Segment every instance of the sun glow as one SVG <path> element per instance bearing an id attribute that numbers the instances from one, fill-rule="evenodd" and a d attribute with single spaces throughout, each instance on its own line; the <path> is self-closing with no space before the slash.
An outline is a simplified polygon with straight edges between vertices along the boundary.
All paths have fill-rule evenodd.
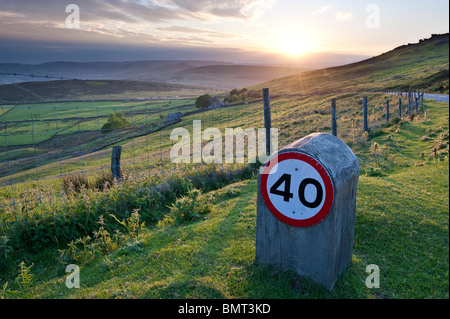
<path id="1" fill-rule="evenodd" d="M 280 43 L 279 47 L 279 51 L 288 56 L 292 57 L 296 57 L 309 53 L 313 50 L 314 46 L 311 42 L 308 41 L 299 37 L 291 36 L 293 37 L 287 37 L 283 39 Z"/>

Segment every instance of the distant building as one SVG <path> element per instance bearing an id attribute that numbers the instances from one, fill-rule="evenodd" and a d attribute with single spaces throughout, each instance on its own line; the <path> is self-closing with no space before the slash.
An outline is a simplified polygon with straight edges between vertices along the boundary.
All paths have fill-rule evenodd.
<path id="1" fill-rule="evenodd" d="M 225 102 L 221 101 L 216 97 L 212 97 L 211 99 L 211 103 L 209 107 L 207 108 L 211 109 L 215 108 L 224 107 L 226 105 Z"/>
<path id="2" fill-rule="evenodd" d="M 172 122 L 177 121 L 183 118 L 184 114 L 180 112 L 175 112 L 177 113 L 171 113 L 166 115 L 165 122 Z"/>

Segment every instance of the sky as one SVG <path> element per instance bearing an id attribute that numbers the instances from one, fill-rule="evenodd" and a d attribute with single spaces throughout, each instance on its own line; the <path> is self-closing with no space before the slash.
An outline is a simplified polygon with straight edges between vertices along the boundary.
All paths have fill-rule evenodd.
<path id="1" fill-rule="evenodd" d="M 89 0 L 0 0 L 0 63 L 40 63 L 54 61 L 122 61 L 159 59 L 182 60 L 209 60 L 245 63 L 273 63 L 291 59 L 300 59 L 309 54 L 319 52 L 331 52 L 355 55 L 374 56 L 408 43 L 416 43 L 423 38 L 428 38 L 434 33 L 449 33 L 449 0 L 317 0 L 313 1 L 295 0 Z"/>

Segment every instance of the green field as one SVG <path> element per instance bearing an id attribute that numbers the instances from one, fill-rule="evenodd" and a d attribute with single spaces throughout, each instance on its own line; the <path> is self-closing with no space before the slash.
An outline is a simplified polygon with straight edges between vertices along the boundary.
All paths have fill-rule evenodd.
<path id="1" fill-rule="evenodd" d="M 35 264 L 31 269 L 34 279 L 30 285 L 22 287 L 14 283 L 14 277 L 19 276 L 17 271 L 5 272 L 2 281 L 11 283 L 5 297 L 37 298 L 276 298 L 448 298 L 448 146 L 439 150 L 437 158 L 433 156 L 433 150 L 439 144 L 448 144 L 448 104 L 426 101 L 424 114 L 411 121 L 406 119 L 397 124 L 382 128 L 381 134 L 367 141 L 356 141 L 352 147 L 361 164 L 358 194 L 353 263 L 340 279 L 331 293 L 292 273 L 254 263 L 256 212 L 256 179 L 252 178 L 204 193 L 214 206 L 205 218 L 175 225 L 148 223 L 148 228 L 134 239 L 129 239 L 124 246 L 105 253 L 81 265 L 81 289 L 67 289 L 64 283 L 66 275 L 62 270 L 65 263 L 55 249 L 45 249 L 39 254 L 26 255 L 27 265 Z M 369 264 L 376 264 L 380 267 L 381 281 L 379 289 L 368 289 L 364 283 L 367 274 L 364 268 Z M 94 209 L 99 196 L 90 195 L 93 200 L 89 209 Z M 377 142 L 381 156 L 374 154 L 373 146 Z M 122 192 L 129 186 L 123 185 Z"/>

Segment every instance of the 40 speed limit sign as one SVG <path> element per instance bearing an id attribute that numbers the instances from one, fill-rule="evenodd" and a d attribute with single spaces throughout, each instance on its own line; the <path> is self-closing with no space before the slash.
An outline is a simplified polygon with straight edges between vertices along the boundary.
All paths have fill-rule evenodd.
<path id="1" fill-rule="evenodd" d="M 332 181 L 327 171 L 322 164 L 312 157 L 303 153 L 290 151 L 278 154 L 267 163 L 262 173 L 260 187 L 262 196 L 266 205 L 275 217 L 287 224 L 299 227 L 306 227 L 314 225 L 325 219 L 333 205 L 334 191 Z"/>

